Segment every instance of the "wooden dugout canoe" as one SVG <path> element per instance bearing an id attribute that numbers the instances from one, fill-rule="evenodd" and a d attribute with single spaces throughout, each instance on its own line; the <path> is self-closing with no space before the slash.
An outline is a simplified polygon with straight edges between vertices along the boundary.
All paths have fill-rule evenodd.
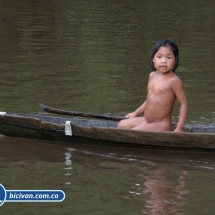
<path id="1" fill-rule="evenodd" d="M 8 136 L 56 141 L 83 144 L 95 144 L 137 148 L 137 147 L 148 148 L 148 147 L 157 148 L 187 149 L 207 150 L 211 151 L 215 149 L 215 127 L 192 127 L 189 132 L 178 133 L 170 132 L 137 131 L 125 129 L 120 129 L 116 128 L 117 121 L 103 120 L 98 120 L 86 118 L 69 118 L 52 116 L 12 113 L 0 112 L 0 134 Z"/>

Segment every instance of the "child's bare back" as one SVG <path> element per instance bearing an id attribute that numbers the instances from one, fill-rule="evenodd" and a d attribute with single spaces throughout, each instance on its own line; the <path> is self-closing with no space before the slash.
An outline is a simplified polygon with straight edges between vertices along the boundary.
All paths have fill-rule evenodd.
<path id="1" fill-rule="evenodd" d="M 175 130 L 179 132 L 183 131 L 184 124 L 186 119 L 188 108 L 188 104 L 185 92 L 181 80 L 174 74 L 173 70 L 176 60 L 176 58 L 171 48 L 167 45 L 165 46 L 160 46 L 153 56 L 152 60 L 155 68 L 156 66 L 156 72 L 151 72 L 149 76 L 148 87 L 148 92 L 147 97 L 143 104 L 139 108 L 133 112 L 127 115 L 127 119 L 123 120 L 119 122 L 117 127 L 122 128 L 127 128 L 139 130 L 169 131 L 173 130 L 172 129 L 172 120 L 171 122 L 173 108 L 176 97 L 180 104 L 179 122 Z M 143 114 L 144 112 L 144 117 L 136 117 Z"/>

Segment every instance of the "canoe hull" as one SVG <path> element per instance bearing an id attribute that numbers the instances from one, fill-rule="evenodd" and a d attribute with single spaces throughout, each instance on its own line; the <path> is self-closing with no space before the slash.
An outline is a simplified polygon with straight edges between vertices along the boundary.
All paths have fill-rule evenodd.
<path id="1" fill-rule="evenodd" d="M 190 149 L 211 150 L 215 149 L 215 133 L 195 133 L 185 132 L 181 133 L 167 132 L 136 131 L 125 129 L 116 129 L 116 122 L 110 122 L 98 120 L 89 120 L 77 118 L 66 118 L 50 116 L 31 115 L 8 113 L 0 116 L 0 133 L 7 136 L 27 138 L 71 143 L 92 144 L 108 145 L 124 147 L 140 148 L 160 148 L 183 149 L 187 150 Z M 66 121 L 70 121 L 72 135 L 65 135 L 65 125 Z"/>
<path id="2" fill-rule="evenodd" d="M 113 128 L 85 127 L 76 125 L 72 125 L 72 130 L 75 135 L 80 136 L 87 138 L 94 138 L 107 141 L 113 141 L 120 142 L 126 144 L 133 144 L 140 145 L 140 147 L 149 146 L 163 147 L 176 148 L 185 148 L 183 149 L 189 148 L 210 149 L 215 148 L 215 135 L 213 134 L 188 133 L 182 132 L 184 133 L 164 132 L 158 132 L 136 131 L 130 130 L 120 129 Z"/>

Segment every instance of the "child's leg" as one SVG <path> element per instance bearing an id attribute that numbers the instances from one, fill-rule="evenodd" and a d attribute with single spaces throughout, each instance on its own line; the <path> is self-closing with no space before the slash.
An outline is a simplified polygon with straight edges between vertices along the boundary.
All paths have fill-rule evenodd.
<path id="1" fill-rule="evenodd" d="M 132 129 L 137 130 L 141 130 L 156 131 L 172 131 L 172 123 L 168 121 L 162 121 L 158 122 L 148 123 L 147 122 L 145 119 L 142 123 L 134 127 L 132 127 Z"/>
<path id="2" fill-rule="evenodd" d="M 134 117 L 136 118 L 132 118 L 121 120 L 117 125 L 118 128 L 125 128 L 129 129 L 139 126 L 144 122 L 142 121 L 145 121 L 144 117 Z"/>

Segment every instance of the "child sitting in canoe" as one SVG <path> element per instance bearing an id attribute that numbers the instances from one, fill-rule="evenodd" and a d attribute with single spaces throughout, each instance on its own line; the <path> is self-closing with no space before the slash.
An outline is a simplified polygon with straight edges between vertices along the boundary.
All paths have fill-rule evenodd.
<path id="1" fill-rule="evenodd" d="M 172 131 L 172 113 L 175 100 L 176 99 L 180 102 L 179 118 L 178 123 L 174 131 L 177 132 L 182 132 L 186 119 L 188 111 L 188 102 L 183 85 L 180 79 L 175 75 L 175 71 L 178 66 L 179 61 L 178 48 L 176 44 L 170 39 L 162 39 L 156 43 L 152 51 L 150 61 L 150 65 L 153 70 L 149 76 L 148 87 L 148 91 L 146 99 L 141 106 L 131 113 L 127 114 L 126 119 L 120 121 L 117 126 L 119 128 L 125 128 L 139 130 L 162 131 Z M 139 117 L 142 113 L 145 116 Z"/>

